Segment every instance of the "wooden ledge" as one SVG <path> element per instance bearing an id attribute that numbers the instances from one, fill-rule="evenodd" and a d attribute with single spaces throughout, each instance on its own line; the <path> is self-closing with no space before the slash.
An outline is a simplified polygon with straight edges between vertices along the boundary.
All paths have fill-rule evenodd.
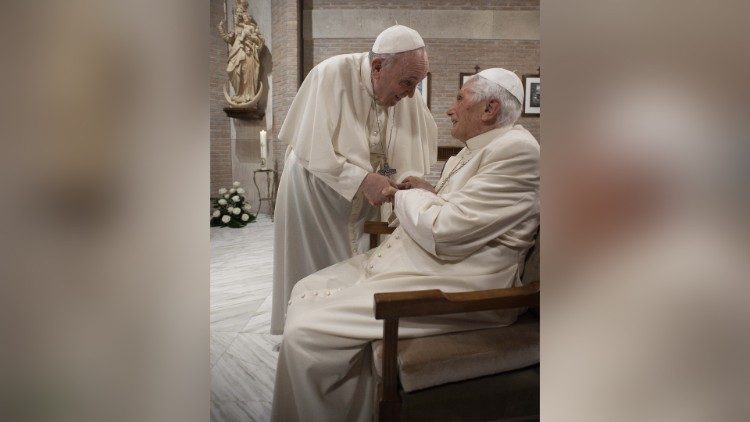
<path id="1" fill-rule="evenodd" d="M 266 112 L 257 109 L 241 108 L 224 107 L 223 110 L 229 117 L 234 118 L 252 120 L 259 120 L 263 118 Z"/>

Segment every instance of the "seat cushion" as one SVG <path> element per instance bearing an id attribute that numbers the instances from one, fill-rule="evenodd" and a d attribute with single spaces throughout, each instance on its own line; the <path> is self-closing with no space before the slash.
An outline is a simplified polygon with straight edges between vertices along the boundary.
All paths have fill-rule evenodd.
<path id="1" fill-rule="evenodd" d="M 518 318 L 517 322 L 511 326 L 453 333 L 434 336 L 399 340 L 398 355 L 399 376 L 404 391 L 409 392 L 447 383 L 460 381 L 517 369 L 539 363 L 539 322 L 535 315 L 527 313 Z M 373 342 L 374 366 L 378 377 L 382 377 L 382 340 Z"/>

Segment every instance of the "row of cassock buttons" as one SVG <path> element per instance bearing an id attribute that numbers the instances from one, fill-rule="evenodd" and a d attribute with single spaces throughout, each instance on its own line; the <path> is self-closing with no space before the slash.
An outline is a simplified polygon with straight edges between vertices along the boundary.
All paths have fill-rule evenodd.
<path id="1" fill-rule="evenodd" d="M 390 242 L 388 240 L 385 244 L 386 248 L 390 248 L 391 246 Z M 370 263 L 368 267 L 370 270 L 374 269 L 374 264 Z M 374 255 L 377 257 L 382 257 L 382 253 L 380 252 L 378 252 Z M 393 235 L 395 239 L 400 239 L 400 235 L 396 233 L 396 234 Z M 369 258 L 372 259 L 372 258 L 373 257 Z"/>
<path id="2" fill-rule="evenodd" d="M 321 296 L 321 293 L 317 291 L 307 292 L 299 295 L 298 299 L 304 299 L 307 297 L 311 298 Z M 331 293 L 339 291 L 342 289 L 334 289 L 332 290 L 326 290 L 324 296 L 331 296 Z M 390 248 L 391 246 L 389 241 L 385 243 L 386 248 Z M 400 239 L 400 235 L 395 233 L 394 238 L 396 239 Z M 382 257 L 382 253 L 378 252 L 375 255 L 378 257 Z M 288 305 L 292 305 L 293 299 L 288 300 Z M 370 264 L 369 266 L 370 270 L 374 268 L 374 264 Z M 356 247 L 354 251 L 356 252 Z"/>
<path id="3" fill-rule="evenodd" d="M 302 294 L 298 296 L 297 300 L 301 299 L 317 297 L 322 296 L 331 296 L 332 293 L 342 290 L 339 287 L 339 289 L 325 290 L 324 294 L 320 292 L 316 291 L 308 292 Z M 291 305 L 294 299 L 290 299 L 287 305 Z"/>

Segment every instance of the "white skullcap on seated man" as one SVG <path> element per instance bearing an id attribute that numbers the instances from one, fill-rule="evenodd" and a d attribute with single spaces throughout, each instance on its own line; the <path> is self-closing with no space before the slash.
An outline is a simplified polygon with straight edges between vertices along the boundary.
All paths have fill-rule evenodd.
<path id="1" fill-rule="evenodd" d="M 278 141 L 288 144 L 276 202 L 274 234 L 274 265 L 271 334 L 281 334 L 290 295 L 295 283 L 311 273 L 347 259 L 368 249 L 370 244 L 363 232 L 364 221 L 386 219 L 379 208 L 387 199 L 381 193 L 385 187 L 393 186 L 411 176 L 425 176 L 436 161 L 437 128 L 431 113 L 415 89 L 428 72 L 428 59 L 423 39 L 416 31 L 400 24 L 385 30 L 376 38 L 371 52 L 338 55 L 323 61 L 309 72 L 293 101 L 278 136 Z"/>
<path id="2" fill-rule="evenodd" d="M 312 274 L 297 283 L 292 293 L 277 369 L 272 418 L 277 421 L 296 421 L 314 415 L 321 420 L 370 420 L 373 408 L 372 376 L 368 343 L 383 336 L 383 322 L 374 318 L 373 295 L 378 292 L 433 289 L 449 292 L 519 287 L 524 256 L 533 243 L 539 220 L 539 144 L 529 132 L 515 122 L 520 114 L 523 91 L 517 77 L 499 69 L 492 69 L 481 73 L 464 84 L 448 112 L 452 122 L 451 134 L 466 147 L 446 163 L 441 179 L 435 187 L 415 175 L 405 178 L 398 188 L 388 186 L 382 193 L 392 199 L 400 225 L 378 248 Z M 399 337 L 419 337 L 458 331 L 509 325 L 515 322 L 517 311 L 449 315 L 400 320 Z"/>

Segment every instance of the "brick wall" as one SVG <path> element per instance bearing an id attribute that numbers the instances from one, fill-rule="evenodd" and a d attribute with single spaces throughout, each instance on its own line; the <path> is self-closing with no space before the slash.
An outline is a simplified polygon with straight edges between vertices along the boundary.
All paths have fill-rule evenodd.
<path id="1" fill-rule="evenodd" d="M 422 0 L 400 1 L 374 0 L 305 0 L 303 3 L 305 9 L 352 9 L 356 8 L 369 9 L 385 8 L 392 9 L 440 9 L 447 10 L 451 9 L 460 10 L 539 10 L 540 0 L 534 0 Z"/>
<path id="2" fill-rule="evenodd" d="M 299 59 L 298 36 L 300 29 L 300 25 L 298 17 L 299 9 L 297 1 L 283 0 L 273 0 L 272 5 L 272 21 L 274 60 L 273 77 L 273 127 L 271 144 L 273 151 L 272 159 L 277 161 L 279 170 L 283 169 L 283 158 L 287 145 L 278 141 L 276 138 L 299 86 Z"/>
<path id="3" fill-rule="evenodd" d="M 438 145 L 461 145 L 450 137 L 450 120 L 445 113 L 452 103 L 459 85 L 459 74 L 463 72 L 474 72 L 474 66 L 479 65 L 481 69 L 493 67 L 501 67 L 516 71 L 519 75 L 536 73 L 539 66 L 539 41 L 517 40 L 426 40 L 431 72 L 431 110 L 438 127 Z M 373 40 L 367 39 L 323 39 L 304 42 L 305 54 L 313 58 L 305 61 L 305 73 L 309 72 L 312 67 L 329 57 L 340 54 L 361 51 L 367 51 L 371 48 Z M 525 127 L 540 140 L 540 129 L 539 118 L 531 117 L 521 117 L 518 122 Z"/>
<path id="4" fill-rule="evenodd" d="M 425 39 L 430 60 L 431 76 L 431 110 L 438 126 L 438 145 L 461 146 L 450 135 L 450 122 L 445 113 L 452 102 L 459 85 L 459 74 L 463 72 L 473 72 L 476 65 L 483 69 L 491 67 L 503 67 L 515 71 L 520 75 L 536 73 L 540 63 L 540 44 L 539 40 L 431 39 Z M 302 52 L 298 51 L 296 38 L 300 27 L 297 16 L 297 2 L 274 1 L 273 11 L 275 52 L 274 73 L 274 135 L 279 130 L 298 85 L 297 77 L 299 56 L 301 52 L 303 76 L 307 74 L 311 68 L 325 59 L 335 55 L 369 50 L 375 38 L 330 38 L 312 39 L 310 28 L 302 28 L 307 35 L 302 44 Z M 303 0 L 302 4 L 303 10 L 325 9 L 367 9 L 442 10 L 539 11 L 539 0 L 462 1 L 440 0 L 391 1 L 375 0 Z M 518 121 L 540 140 L 540 118 L 523 117 Z M 281 161 L 286 146 L 274 141 L 275 154 Z M 437 163 L 429 179 L 435 180 L 444 163 Z"/>
<path id="5" fill-rule="evenodd" d="M 273 119 L 269 133 L 271 163 L 276 160 L 281 171 L 287 145 L 278 141 L 276 137 L 300 82 L 299 60 L 302 56 L 304 76 L 317 63 L 333 55 L 369 50 L 374 39 L 306 39 L 300 52 L 297 41 L 301 30 L 299 19 L 299 1 L 275 0 L 271 3 L 273 58 L 273 78 L 272 101 Z M 535 73 L 539 65 L 539 41 L 519 40 L 488 40 L 426 39 L 432 72 L 431 106 L 439 131 L 438 145 L 458 145 L 449 134 L 449 120 L 445 114 L 458 87 L 458 75 L 462 72 L 472 72 L 477 64 L 482 68 L 501 66 L 517 71 L 519 75 Z M 224 103 L 222 87 L 226 80 L 226 45 L 217 34 L 216 27 L 224 15 L 223 0 L 210 0 L 209 50 L 210 68 L 210 140 L 211 192 L 215 193 L 220 187 L 229 185 L 233 181 L 231 126 L 230 120 L 223 111 Z M 447 10 L 539 10 L 539 0 L 461 1 L 437 0 L 393 1 L 375 0 L 303 0 L 303 7 L 307 9 L 434 9 Z M 521 123 L 540 139 L 539 118 L 521 118 Z M 243 122 L 236 122 L 241 136 L 246 133 L 251 139 L 263 123 L 257 121 L 258 129 Z M 254 144 L 243 145 L 252 150 Z M 441 162 L 433 170 L 443 167 Z"/>
<path id="6" fill-rule="evenodd" d="M 540 42 L 536 40 L 520 40 L 425 39 L 430 62 L 431 76 L 430 102 L 432 112 L 438 127 L 438 146 L 462 146 L 450 136 L 450 120 L 445 113 L 452 103 L 459 85 L 459 73 L 473 73 L 476 65 L 483 69 L 494 67 L 501 67 L 516 71 L 519 76 L 526 74 L 536 74 L 540 64 Z M 421 9 L 442 10 L 539 10 L 539 0 L 472 1 L 424 0 L 407 1 L 359 0 L 338 1 L 330 0 L 306 0 L 302 3 L 306 9 L 402 9 L 417 10 Z M 303 43 L 303 68 L 305 75 L 313 66 L 334 55 L 370 50 L 374 38 L 334 38 L 314 39 L 308 36 Z M 525 127 L 540 141 L 540 119 L 532 117 L 521 117 L 518 122 Z M 427 179 L 435 184 L 445 163 L 439 162 L 433 166 Z"/>
<path id="7" fill-rule="evenodd" d="M 210 131 L 211 195 L 216 197 L 219 187 L 229 187 L 233 181 L 239 181 L 245 189 L 248 202 L 258 211 L 259 195 L 253 182 L 253 171 L 260 169 L 260 130 L 268 127 L 265 119 L 229 118 L 223 110 L 228 104 L 224 98 L 223 87 L 229 81 L 226 72 L 227 58 L 227 45 L 218 34 L 217 25 L 225 17 L 224 0 L 210 0 L 209 50 L 210 64 Z M 266 44 L 260 53 L 261 68 L 258 76 L 263 88 L 263 92 L 259 99 L 258 109 L 267 112 L 266 118 L 271 118 L 270 110 L 267 106 L 270 97 L 268 97 L 273 61 L 269 43 L 272 43 L 271 28 L 271 2 L 256 1 L 251 3 L 248 11 L 258 25 L 261 33 L 266 40 Z M 258 175 L 260 196 L 266 197 L 265 183 L 262 175 Z M 268 208 L 265 202 L 260 212 L 267 212 Z M 224 29 L 229 30 L 227 22 Z"/>
<path id="8" fill-rule="evenodd" d="M 217 190 L 221 187 L 230 185 L 232 181 L 232 170 L 230 128 L 230 120 L 222 110 L 225 101 L 222 91 L 222 87 L 226 80 L 226 74 L 225 70 L 227 57 L 227 46 L 218 34 L 216 27 L 224 16 L 223 1 L 219 0 L 211 0 L 210 5 L 209 36 L 209 89 L 210 117 L 210 183 L 211 195 L 217 196 Z"/>

